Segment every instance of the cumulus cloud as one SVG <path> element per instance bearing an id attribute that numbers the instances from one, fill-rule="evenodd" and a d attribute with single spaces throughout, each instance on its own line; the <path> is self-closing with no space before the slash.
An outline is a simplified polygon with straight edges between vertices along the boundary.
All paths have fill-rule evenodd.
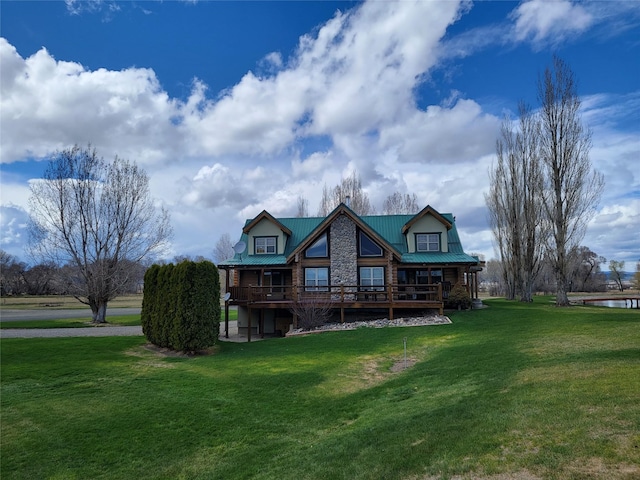
<path id="1" fill-rule="evenodd" d="M 23 256 L 23 246 L 27 240 L 28 214 L 22 207 L 12 204 L 0 205 L 0 248 L 19 258 Z"/>
<path id="2" fill-rule="evenodd" d="M 194 249 L 211 244 L 222 231 L 235 236 L 245 220 L 265 209 L 275 215 L 295 215 L 298 195 L 308 198 L 310 212 L 315 213 L 324 185 L 333 186 L 355 169 L 360 174 L 364 189 L 378 208 L 393 191 L 417 193 L 420 203 L 457 214 L 465 247 L 474 252 L 489 244 L 483 198 L 500 120 L 486 113 L 478 102 L 455 92 L 449 100 L 438 105 L 418 106 L 415 93 L 446 59 L 468 55 L 493 43 L 509 39 L 543 45 L 583 32 L 597 19 L 590 4 L 526 2 L 516 7 L 510 21 L 485 27 L 442 42 L 448 27 L 467 11 L 469 2 L 428 2 L 420 0 L 396 2 L 367 1 L 352 9 L 338 13 L 314 31 L 301 37 L 295 51 L 286 59 L 281 52 L 270 52 L 227 91 L 211 92 L 203 80 L 194 79 L 187 99 L 170 98 L 152 69 L 91 70 L 76 62 L 58 59 L 46 48 L 24 57 L 6 40 L 0 37 L 0 107 L 1 163 L 43 157 L 57 149 L 90 142 L 107 158 L 116 154 L 140 162 L 151 175 L 152 193 L 171 209 L 177 243 Z M 620 133 L 612 124 L 595 124 L 593 162 L 607 172 L 607 183 L 622 192 L 629 192 L 624 182 L 639 182 L 628 165 L 638 149 L 637 131 Z M 633 98 L 590 98 L 584 111 L 588 119 L 621 117 L 637 108 L 637 95 Z M 594 221 L 594 232 L 600 224 L 613 229 L 629 211 L 617 208 L 600 214 Z M 9 238 L 16 238 L 20 221 L 3 214 L 3 231 L 6 224 Z M 626 205 L 622 200 L 611 198 L 612 205 Z M 107 8 L 100 2 L 93 2 L 95 10 Z M 83 5 L 70 0 L 70 10 Z"/>
<path id="3" fill-rule="evenodd" d="M 28 157 L 42 157 L 56 150 L 70 145 L 91 143 L 99 147 L 102 154 L 109 156 L 116 154 L 143 162 L 152 162 L 166 155 L 178 133 L 170 120 L 176 113 L 176 106 L 161 89 L 153 70 L 133 68 L 121 71 L 110 71 L 103 69 L 89 71 L 76 62 L 56 61 L 44 47 L 27 59 L 22 59 L 13 46 L 0 37 L 0 61 L 3 67 L 0 105 L 3 143 L 0 161 L 4 163 Z"/>
<path id="4" fill-rule="evenodd" d="M 207 86 L 196 78 L 189 98 L 184 102 L 168 97 L 151 69 L 131 68 L 119 71 L 89 70 L 77 63 L 58 60 L 44 48 L 27 58 L 22 58 L 13 46 L 1 38 L 3 138 L 8 139 L 2 151 L 1 162 L 8 162 L 28 156 L 41 157 L 53 150 L 76 143 L 92 143 L 107 155 L 112 152 L 150 164 L 177 160 L 185 156 L 222 156 L 230 154 L 271 155 L 284 151 L 296 140 L 314 136 L 360 135 L 410 120 L 415 111 L 414 90 L 423 76 L 436 62 L 435 48 L 448 26 L 458 17 L 457 2 L 369 2 L 347 13 L 338 13 L 313 35 L 303 36 L 293 57 L 285 64 L 279 52 L 273 52 L 264 59 L 277 73 L 261 76 L 249 71 L 234 87 L 213 98 L 207 98 Z"/>
<path id="5" fill-rule="evenodd" d="M 483 113 L 480 105 L 471 100 L 458 100 L 452 108 L 437 106 L 430 106 L 424 111 L 417 111 L 403 124 L 391 126 L 382 130 L 380 144 L 385 148 L 395 148 L 400 162 L 430 163 L 455 163 L 478 158 L 494 150 L 500 122 L 496 117 Z M 464 132 L 464 141 L 459 137 L 451 136 L 450 132 Z"/>
<path id="6" fill-rule="evenodd" d="M 548 1 L 544 0 L 530 0 L 519 5 L 514 11 L 512 15 L 515 20 L 514 33 L 516 39 L 520 41 L 530 39 L 534 45 L 551 44 L 557 43 L 572 35 L 582 33 L 592 25 L 594 21 L 593 17 L 582 5 L 573 3 L 567 0 Z"/>

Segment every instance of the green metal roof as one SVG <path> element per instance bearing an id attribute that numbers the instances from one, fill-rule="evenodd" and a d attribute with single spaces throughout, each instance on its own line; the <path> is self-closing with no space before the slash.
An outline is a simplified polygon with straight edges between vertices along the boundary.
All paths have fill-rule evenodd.
<path id="1" fill-rule="evenodd" d="M 408 253 L 406 239 L 401 229 L 416 215 L 379 215 L 359 216 L 358 218 L 396 250 L 401 256 L 401 263 L 460 264 L 477 263 L 478 259 L 464 253 L 455 224 L 453 215 L 449 213 L 440 214 L 453 224 L 447 235 L 449 252 Z M 231 259 L 220 262 L 219 266 L 229 266 L 250 265 L 263 266 L 286 265 L 286 258 L 326 219 L 323 217 L 307 217 L 303 218 L 277 218 L 281 224 L 291 230 L 292 234 L 289 238 L 286 245 L 284 255 L 259 255 L 249 256 L 246 249 L 241 256 L 237 254 Z M 248 235 L 243 234 L 241 240 L 248 244 Z M 249 219 L 245 225 L 253 221 Z"/>

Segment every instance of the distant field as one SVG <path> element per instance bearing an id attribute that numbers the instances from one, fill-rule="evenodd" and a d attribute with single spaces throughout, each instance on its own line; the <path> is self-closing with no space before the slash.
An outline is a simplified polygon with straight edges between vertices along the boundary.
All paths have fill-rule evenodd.
<path id="1" fill-rule="evenodd" d="M 87 308 L 87 306 L 71 296 L 8 296 L 1 299 L 0 304 L 0 308 L 15 309 L 76 309 Z M 143 294 L 128 295 L 117 298 L 108 303 L 110 308 L 140 308 L 142 304 Z"/>

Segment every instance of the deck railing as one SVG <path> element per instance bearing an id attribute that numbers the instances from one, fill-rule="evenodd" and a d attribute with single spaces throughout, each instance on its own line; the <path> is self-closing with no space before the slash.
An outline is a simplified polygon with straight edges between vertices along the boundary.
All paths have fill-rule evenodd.
<path id="1" fill-rule="evenodd" d="M 359 285 L 298 286 L 294 285 L 288 286 L 263 286 L 229 287 L 230 301 L 235 304 L 250 303 L 303 302 L 307 299 L 323 299 L 334 304 L 346 304 L 360 302 L 374 303 L 431 302 L 441 302 L 448 292 L 443 292 L 443 284 L 409 284 L 366 287 Z"/>

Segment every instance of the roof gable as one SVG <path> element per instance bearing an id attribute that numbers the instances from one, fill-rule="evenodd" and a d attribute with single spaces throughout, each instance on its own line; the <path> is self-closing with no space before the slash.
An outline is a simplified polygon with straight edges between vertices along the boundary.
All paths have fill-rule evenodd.
<path id="1" fill-rule="evenodd" d="M 290 236 L 292 233 L 290 229 L 285 226 L 278 220 L 270 214 L 265 210 L 264 210 L 254 218 L 254 219 L 247 223 L 243 229 L 243 233 L 247 234 L 261 221 L 265 219 L 271 222 L 275 225 L 282 231 L 286 234 Z"/>
<path id="2" fill-rule="evenodd" d="M 296 255 L 311 245 L 323 231 L 327 229 L 336 218 L 341 215 L 345 215 L 357 225 L 362 230 L 374 240 L 380 244 L 384 248 L 392 252 L 398 259 L 402 254 L 394 245 L 390 243 L 374 229 L 369 225 L 359 216 L 343 203 L 340 203 L 328 216 L 321 220 L 319 224 L 288 254 L 287 259 L 289 261 Z"/>
<path id="3" fill-rule="evenodd" d="M 429 205 L 428 205 L 410 219 L 402 228 L 402 233 L 405 234 L 411 227 L 415 223 L 427 215 L 431 215 L 443 224 L 449 230 L 452 228 L 453 224 L 446 218 L 434 209 Z"/>

